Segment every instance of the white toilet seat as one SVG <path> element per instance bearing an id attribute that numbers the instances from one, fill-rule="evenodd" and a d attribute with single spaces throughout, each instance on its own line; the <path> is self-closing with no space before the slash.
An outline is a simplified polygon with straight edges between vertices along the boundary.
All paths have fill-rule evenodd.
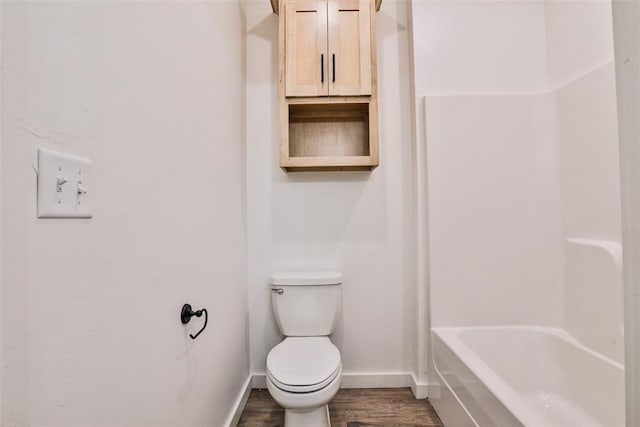
<path id="1" fill-rule="evenodd" d="M 285 409 L 285 416 L 287 412 L 306 412 L 319 409 L 329 403 L 339 390 L 342 378 L 342 368 L 340 367 L 337 376 L 325 387 L 317 391 L 302 393 L 289 392 L 281 389 L 272 382 L 271 377 L 267 375 L 266 381 L 269 392 L 275 401 Z M 285 427 L 287 425 L 285 417 Z"/>
<path id="2" fill-rule="evenodd" d="M 336 369 L 332 375 L 325 380 L 319 383 L 308 385 L 301 385 L 303 386 L 285 384 L 280 381 L 269 372 L 267 370 L 267 376 L 269 379 L 275 386 L 284 391 L 294 393 L 309 393 L 321 390 L 328 386 L 333 380 L 337 377 L 341 370 L 341 364 Z"/>
<path id="3" fill-rule="evenodd" d="M 286 392 L 295 393 L 309 393 L 319 391 L 331 384 L 341 372 L 340 353 L 336 346 L 326 337 L 288 337 L 270 351 L 267 358 L 267 376 L 274 386 Z"/>

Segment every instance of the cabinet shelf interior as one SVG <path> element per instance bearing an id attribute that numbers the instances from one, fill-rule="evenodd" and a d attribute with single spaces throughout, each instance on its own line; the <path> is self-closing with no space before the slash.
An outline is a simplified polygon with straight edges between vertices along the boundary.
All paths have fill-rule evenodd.
<path id="1" fill-rule="evenodd" d="M 365 103 L 342 103 L 338 104 L 289 104 L 289 157 L 331 157 L 354 156 L 370 156 L 369 137 L 369 105 Z"/>

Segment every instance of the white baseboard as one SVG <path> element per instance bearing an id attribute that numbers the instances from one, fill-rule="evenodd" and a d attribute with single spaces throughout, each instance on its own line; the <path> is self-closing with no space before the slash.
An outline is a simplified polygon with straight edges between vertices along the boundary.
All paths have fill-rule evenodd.
<path id="1" fill-rule="evenodd" d="M 266 375 L 265 373 L 261 373 L 257 374 L 254 373 L 252 376 L 252 388 L 255 389 L 266 389 Z"/>
<path id="2" fill-rule="evenodd" d="M 410 387 L 411 382 L 410 373 L 343 373 L 341 388 L 349 389 L 350 388 L 401 388 Z"/>
<path id="3" fill-rule="evenodd" d="M 401 388 L 410 387 L 413 389 L 412 373 L 343 373 L 341 387 L 346 389 L 353 388 Z M 262 389 L 266 388 L 266 373 L 258 373 L 252 375 L 252 388 L 257 389 Z"/>
<path id="4" fill-rule="evenodd" d="M 246 380 L 239 394 L 229 415 L 225 424 L 228 427 L 235 427 L 238 423 L 248 400 L 252 387 L 252 377 L 253 376 L 249 375 Z"/>
<path id="5" fill-rule="evenodd" d="M 416 399 L 426 399 L 428 396 L 428 383 L 419 383 L 416 378 L 412 372 L 411 377 L 411 383 L 410 387 Z"/>

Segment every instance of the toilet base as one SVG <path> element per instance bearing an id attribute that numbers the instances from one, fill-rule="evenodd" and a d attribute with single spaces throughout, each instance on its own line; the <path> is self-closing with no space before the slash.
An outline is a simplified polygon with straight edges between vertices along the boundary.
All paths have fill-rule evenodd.
<path id="1" fill-rule="evenodd" d="M 286 409 L 285 414 L 284 427 L 331 427 L 328 405 L 326 405 L 307 411 Z"/>

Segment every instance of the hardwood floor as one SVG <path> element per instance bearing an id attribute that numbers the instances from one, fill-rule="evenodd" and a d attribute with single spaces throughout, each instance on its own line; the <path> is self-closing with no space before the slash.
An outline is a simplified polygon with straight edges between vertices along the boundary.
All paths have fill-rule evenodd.
<path id="1" fill-rule="evenodd" d="M 428 400 L 416 400 L 409 388 L 400 389 L 341 389 L 329 405 L 332 427 L 403 427 L 414 426 L 426 427 L 443 426 L 439 418 Z M 271 397 L 266 389 L 252 391 L 238 425 L 242 427 L 275 426 L 283 426 L 284 418 L 284 411 Z"/>

